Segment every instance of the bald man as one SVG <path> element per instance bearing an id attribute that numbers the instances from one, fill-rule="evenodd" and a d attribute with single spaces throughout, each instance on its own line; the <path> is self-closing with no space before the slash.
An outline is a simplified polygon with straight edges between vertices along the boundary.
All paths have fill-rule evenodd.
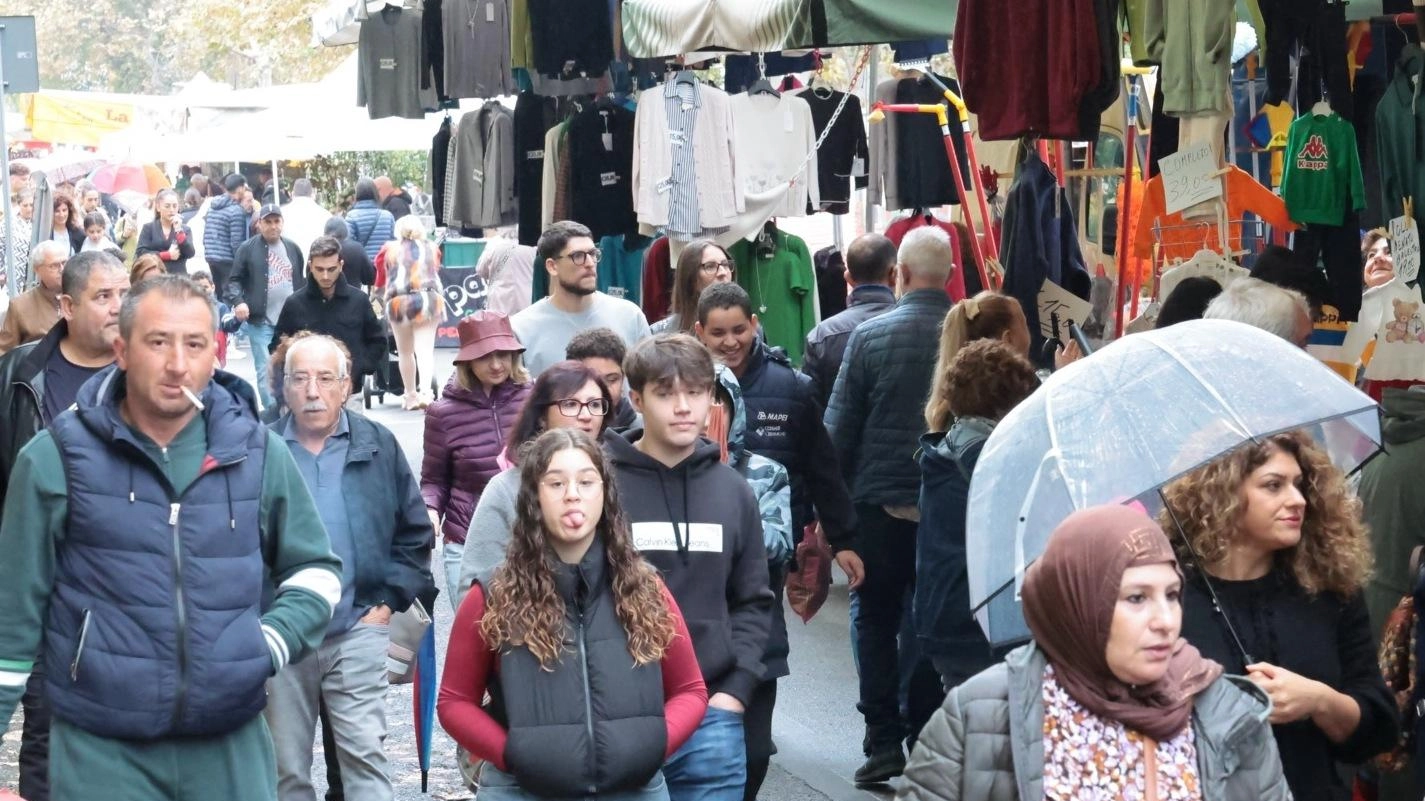
<path id="1" fill-rule="evenodd" d="M 388 176 L 378 176 L 373 180 L 376 185 L 381 207 L 390 212 L 395 219 L 410 215 L 412 199 L 403 189 L 396 188 Z"/>

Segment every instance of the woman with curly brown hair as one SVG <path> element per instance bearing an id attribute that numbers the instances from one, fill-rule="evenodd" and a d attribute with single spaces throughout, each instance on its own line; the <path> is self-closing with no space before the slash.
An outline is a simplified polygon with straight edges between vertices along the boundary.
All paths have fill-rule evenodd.
<path id="1" fill-rule="evenodd" d="M 1397 730 L 1396 712 L 1377 665 L 1368 612 L 1361 592 L 1371 568 L 1370 544 L 1360 518 L 1360 502 L 1348 492 L 1343 474 L 1305 433 L 1291 432 L 1268 437 L 1238 449 L 1171 484 L 1163 491 L 1167 506 L 1160 519 L 1168 531 L 1182 530 L 1177 544 L 1183 561 L 1192 565 L 1184 590 L 1183 634 L 1207 657 L 1252 680 L 1273 699 L 1271 720 L 1288 782 L 1297 801 L 1343 801 L 1352 795 L 1335 763 L 1360 763 L 1394 746 Z"/>
<path id="2" fill-rule="evenodd" d="M 949 369 L 958 354 L 968 343 L 980 340 L 993 340 L 1003 342 L 1016 352 L 1028 358 L 1031 339 L 1025 315 L 1017 299 L 991 291 L 984 291 L 953 306 L 942 323 L 939 353 L 925 414 L 928 431 L 946 431 L 952 419 L 950 408 L 951 400 L 948 382 Z"/>
<path id="3" fill-rule="evenodd" d="M 669 794 L 659 768 L 693 734 L 706 710 L 707 694 L 685 624 L 673 598 L 633 544 L 606 461 L 595 439 L 580 431 L 562 427 L 544 432 L 521 460 L 517 518 L 505 562 L 490 575 L 482 575 L 463 600 L 452 629 L 438 705 L 442 726 L 476 758 L 486 760 L 478 780 L 483 801 L 520 801 L 549 798 L 588 798 L 665 801 Z M 488 710 L 481 705 L 488 688 L 492 700 Z"/>

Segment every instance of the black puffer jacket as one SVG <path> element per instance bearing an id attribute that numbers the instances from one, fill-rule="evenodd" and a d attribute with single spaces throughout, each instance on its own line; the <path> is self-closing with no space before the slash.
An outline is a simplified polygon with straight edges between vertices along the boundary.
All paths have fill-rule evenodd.
<path id="1" fill-rule="evenodd" d="M 837 550 L 851 547 L 855 529 L 855 512 L 845 483 L 837 464 L 837 455 L 822 421 L 822 409 L 816 400 L 810 379 L 793 369 L 788 358 L 780 348 L 769 348 L 759 340 L 754 345 L 740 380 L 746 419 L 745 445 L 748 450 L 778 462 L 786 468 L 790 478 L 794 535 L 813 519 L 813 505 L 833 548 Z"/>
<path id="2" fill-rule="evenodd" d="M 904 294 L 894 309 L 858 326 L 851 336 L 842 369 L 838 375 L 825 420 L 839 458 L 839 463 L 856 503 L 913 506 L 918 503 L 920 475 L 914 456 L 925 427 L 923 414 L 937 357 L 941 325 L 952 304 L 943 289 L 921 289 Z"/>
<path id="3" fill-rule="evenodd" d="M 5 422 L 0 425 L 0 510 L 3 506 L 11 470 L 18 452 L 38 432 L 47 427 L 50 421 L 44 417 L 45 367 L 50 356 L 67 335 L 67 321 L 61 320 L 40 340 L 19 346 L 0 358 L 0 414 Z"/>
<path id="4" fill-rule="evenodd" d="M 856 287 L 851 291 L 846 309 L 822 321 L 807 334 L 802 370 L 812 381 L 817 399 L 824 409 L 829 403 L 831 393 L 845 353 L 850 336 L 858 325 L 893 308 L 896 302 L 894 293 L 887 285 L 867 284 Z"/>

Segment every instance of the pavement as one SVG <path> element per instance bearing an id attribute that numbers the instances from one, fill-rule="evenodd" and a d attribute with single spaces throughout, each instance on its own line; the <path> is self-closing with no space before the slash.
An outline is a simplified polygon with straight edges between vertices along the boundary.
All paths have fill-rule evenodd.
<path id="1" fill-rule="evenodd" d="M 779 749 L 759 796 L 762 801 L 871 801 L 889 798 L 893 784 L 878 793 L 855 789 L 850 777 L 861 762 L 862 719 L 856 710 L 857 680 L 848 643 L 848 596 L 844 578 L 838 573 L 825 606 L 805 625 L 790 610 L 786 610 L 790 640 L 790 676 L 781 680 L 774 720 L 774 739 Z M 410 685 L 391 688 L 387 698 L 388 737 L 385 742 L 397 801 L 414 801 L 423 798 L 412 711 L 412 691 Z M 424 425 L 421 413 L 401 411 L 399 397 L 387 396 L 384 403 L 374 401 L 369 416 L 393 430 L 417 476 L 420 470 Z M 455 765 L 455 744 L 436 723 L 432 740 L 429 797 L 443 801 L 471 798 Z M 20 717 L 18 709 L 0 743 L 0 788 L 16 787 Z M 453 612 L 443 597 L 435 611 L 438 664 L 443 665 Z M 314 779 L 319 799 L 326 787 L 320 740 L 314 737 Z M 252 381 L 254 375 L 251 358 L 230 359 L 227 369 Z M 450 373 L 454 349 L 437 350 L 437 364 L 442 382 Z M 433 559 L 437 586 L 444 586 L 439 555 Z"/>

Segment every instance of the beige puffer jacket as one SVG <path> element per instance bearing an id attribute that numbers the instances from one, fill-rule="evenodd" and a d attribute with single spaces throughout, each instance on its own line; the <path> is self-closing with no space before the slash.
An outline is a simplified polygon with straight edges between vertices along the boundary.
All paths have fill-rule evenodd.
<path id="1" fill-rule="evenodd" d="M 897 793 L 897 801 L 1037 801 L 1044 799 L 1043 776 L 1044 763 L 1042 677 L 1046 662 L 1044 654 L 1031 643 L 1010 653 L 1004 662 L 980 673 L 952 691 L 920 735 Z M 1243 678 L 1222 676 L 1196 697 L 1193 712 L 1200 783 L 1204 801 L 1289 801 L 1292 797 L 1282 773 L 1278 752 L 1268 721 L 1270 702 L 1263 692 Z"/>

